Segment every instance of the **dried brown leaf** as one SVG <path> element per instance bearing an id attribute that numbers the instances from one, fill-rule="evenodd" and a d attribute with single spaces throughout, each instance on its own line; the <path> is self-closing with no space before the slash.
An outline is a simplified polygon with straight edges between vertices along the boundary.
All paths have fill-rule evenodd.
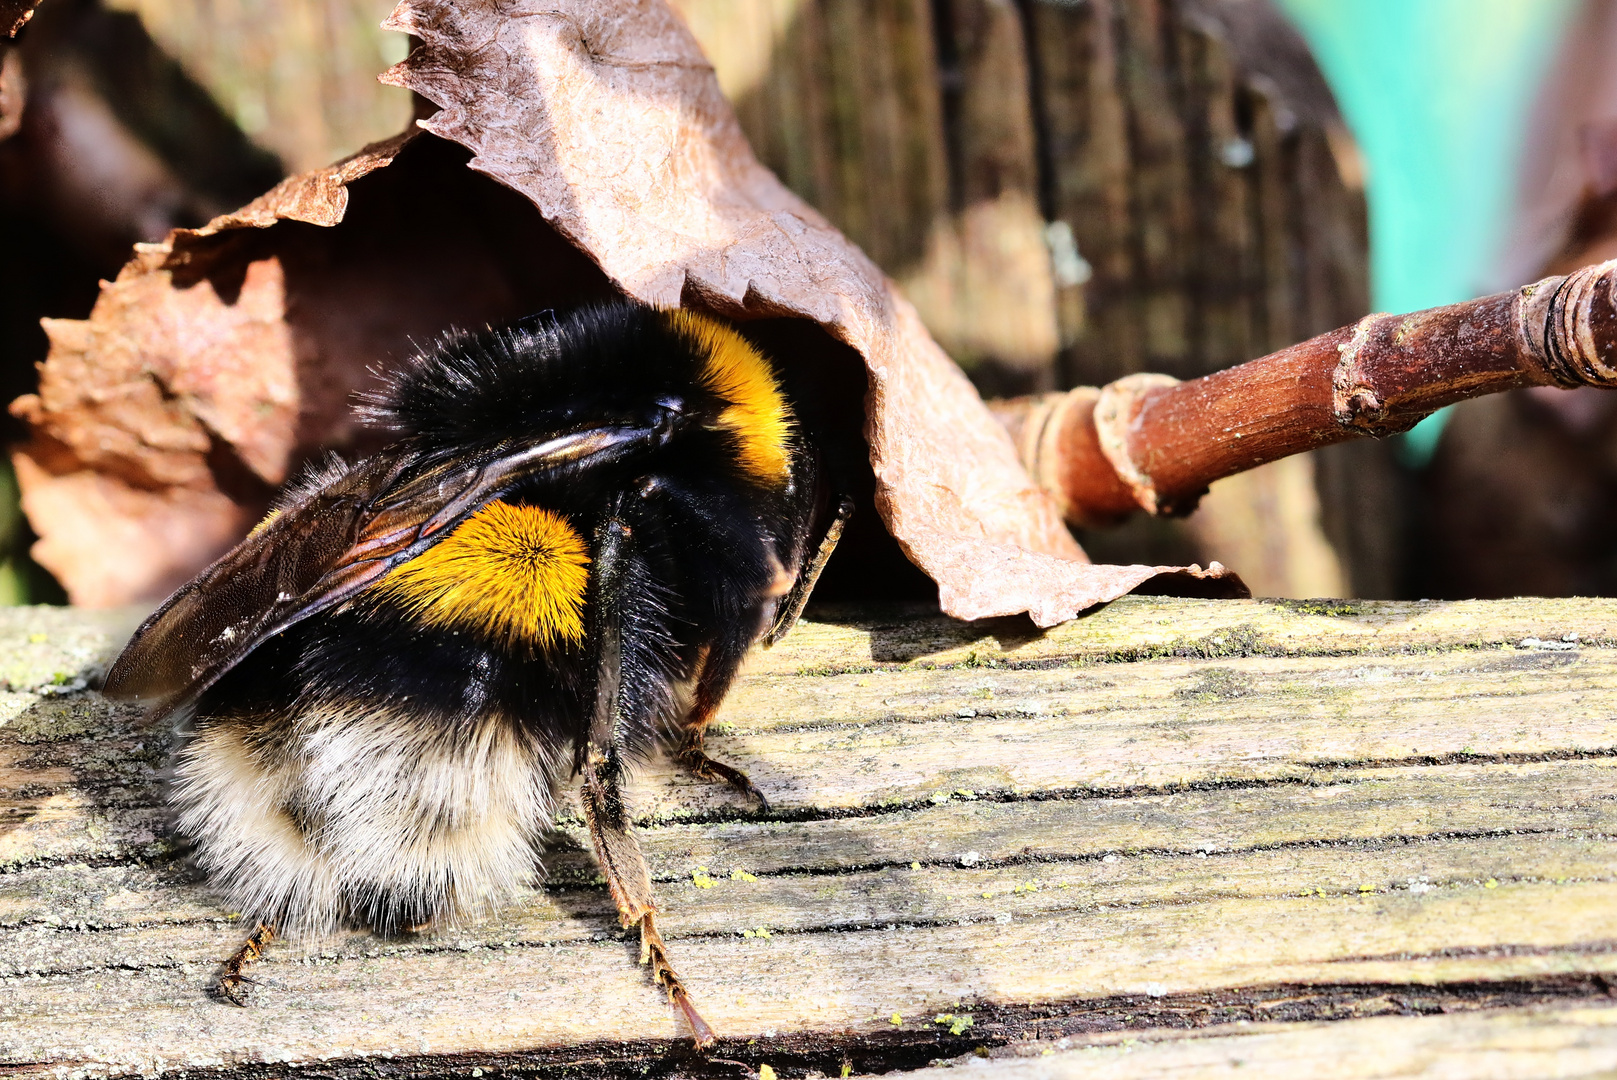
<path id="1" fill-rule="evenodd" d="M 219 216 L 197 230 L 184 230 L 168 243 L 172 249 L 176 241 L 210 236 L 232 229 L 249 227 L 266 228 L 281 220 L 293 220 L 321 226 L 334 226 L 345 217 L 349 199 L 348 185 L 373 171 L 390 165 L 401 149 L 418 133 L 408 130 L 391 138 L 369 145 L 358 153 L 327 167 L 288 177 L 267 192 L 238 210 Z"/>
<path id="2" fill-rule="evenodd" d="M 38 394 L 19 398 L 10 408 L 40 433 L 69 448 L 83 465 L 149 489 L 211 486 L 207 457 L 215 436 L 230 444 L 249 467 L 272 486 L 286 479 L 296 418 L 296 390 L 284 311 L 284 278 L 278 262 L 268 259 L 250 264 L 235 304 L 224 304 L 206 279 L 184 289 L 173 288 L 167 275 L 126 268 L 117 281 L 105 285 L 91 321 L 44 320 L 52 348 Z"/>
<path id="3" fill-rule="evenodd" d="M 46 472 L 28 452 L 12 457 L 23 492 L 22 506 L 31 521 L 48 522 L 51 530 L 35 544 L 33 555 L 47 568 L 70 567 L 73 601 L 81 606 L 110 607 L 170 592 L 238 540 L 253 523 L 253 515 L 218 491 L 175 487 L 157 491 L 139 489 L 112 475 L 84 469 L 56 477 Z M 138 568 L 138 587 L 132 588 L 130 567 Z"/>
<path id="4" fill-rule="evenodd" d="M 328 168 L 287 180 L 246 207 L 158 245 L 143 245 L 114 282 L 105 284 L 89 320 L 44 320 L 51 347 L 37 393 L 13 401 L 10 412 L 28 422 L 35 438 L 15 455 L 25 510 L 41 539 L 33 556 L 60 579 L 75 604 L 107 606 L 158 598 L 237 541 L 262 507 L 264 493 L 284 480 L 293 462 L 299 424 L 299 390 L 292 330 L 286 321 L 285 273 L 275 255 L 247 263 L 228 303 L 206 278 L 177 286 L 172 269 L 189 263 L 193 241 L 225 231 L 289 219 L 325 224 L 340 220 L 347 204 L 346 183 L 391 162 L 406 134 Z M 215 443 L 223 445 L 263 486 L 258 499 L 233 500 L 221 492 Z"/>
<path id="5" fill-rule="evenodd" d="M 13 38 L 31 18 L 39 0 L 0 0 L 0 37 Z"/>
<path id="6" fill-rule="evenodd" d="M 450 326 L 509 320 L 548 304 L 562 306 L 610 295 L 610 287 L 590 263 L 556 235 L 523 198 L 465 169 L 465 151 L 415 132 L 381 143 L 336 166 L 291 178 L 242 210 L 140 249 L 114 282 L 106 285 L 88 321 L 50 320 L 51 352 L 42 370 L 40 391 L 12 404 L 35 436 L 19 453 L 30 463 L 19 474 L 31 523 L 42 539 L 34 554 L 63 584 L 74 603 L 101 605 L 154 601 L 240 538 L 292 467 L 323 449 L 367 450 L 351 414 L 351 393 L 383 367 Z M 102 498 L 90 515 L 73 510 L 73 498 L 100 477 L 146 497 Z M 124 542 L 130 534 L 165 536 L 176 529 L 196 540 L 169 550 Z M 349 206 L 351 184 L 366 185 L 364 206 Z"/>
<path id="7" fill-rule="evenodd" d="M 383 79 L 415 91 L 443 109 L 421 125 L 474 151 L 471 166 L 530 197 L 551 224 L 589 253 L 619 287 L 650 304 L 696 303 L 733 315 L 762 312 L 810 317 L 863 356 L 871 375 L 866 428 L 882 517 L 908 556 L 937 582 L 943 610 L 964 619 L 1027 612 L 1042 626 L 1059 622 L 1155 577 L 1160 568 L 1088 566 L 1050 499 L 1027 478 L 1006 435 L 962 374 L 929 337 L 912 308 L 872 262 L 756 161 L 702 51 L 677 15 L 660 0 L 404 0 L 384 25 L 416 36 L 424 45 Z"/>
<path id="8" fill-rule="evenodd" d="M 26 84 L 21 55 L 16 47 L 0 40 L 0 141 L 7 139 L 19 129 L 26 97 Z"/>
<path id="9" fill-rule="evenodd" d="M 857 354 L 867 372 L 863 419 L 877 511 L 907 556 L 937 583 L 944 610 L 965 619 L 1025 612 L 1047 626 L 1154 579 L 1182 591 L 1240 590 L 1221 570 L 1089 565 L 1047 496 L 1025 476 L 1008 437 L 892 285 L 866 257 L 756 162 L 694 39 L 662 0 L 406 1 L 386 24 L 419 37 L 423 47 L 384 77 L 437 103 L 444 110 L 421 125 L 441 138 L 400 136 L 330 168 L 290 179 L 240 211 L 141 250 L 83 323 L 55 322 L 40 393 L 15 404 L 37 433 L 18 465 L 43 560 L 81 604 L 150 599 L 240 534 L 291 465 L 322 447 L 355 443 L 346 398 L 378 366 L 450 325 L 473 325 L 625 291 L 649 303 L 701 306 L 766 328 L 811 319 L 839 343 L 798 333 L 797 375 L 844 387 L 837 364 Z M 857 390 L 832 405 L 857 418 Z"/>

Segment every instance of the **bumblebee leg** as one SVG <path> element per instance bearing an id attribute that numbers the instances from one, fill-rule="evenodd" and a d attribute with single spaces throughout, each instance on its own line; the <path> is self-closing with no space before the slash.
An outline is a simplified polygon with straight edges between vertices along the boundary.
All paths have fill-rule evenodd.
<path id="1" fill-rule="evenodd" d="M 643 655 L 645 635 L 624 635 L 623 624 L 639 565 L 634 558 L 631 528 L 615 513 L 598 530 L 592 579 L 593 653 L 596 659 L 594 706 L 588 739 L 578 748 L 584 810 L 596 855 L 624 927 L 639 927 L 643 962 L 650 963 L 653 979 L 667 990 L 671 1002 L 685 1019 L 698 1049 L 711 1045 L 716 1036 L 697 1011 L 684 984 L 672 966 L 655 920 L 656 910 L 648 867 L 632 830 L 621 792 L 623 748 L 630 732 L 646 721 L 647 703 L 639 699 L 653 665 L 650 657 Z"/>
<path id="2" fill-rule="evenodd" d="M 262 956 L 269 943 L 277 935 L 274 926 L 268 923 L 260 922 L 239 949 L 223 964 L 216 986 L 219 995 L 231 1004 L 245 1007 L 247 999 L 246 987 L 255 981 L 243 974 L 244 969 Z"/>
<path id="3" fill-rule="evenodd" d="M 677 760 L 697 777 L 708 782 L 727 784 L 741 794 L 756 801 L 760 810 L 768 811 L 771 805 L 767 797 L 751 780 L 745 772 L 709 756 L 703 748 L 704 732 L 702 728 L 693 728 L 687 733 L 685 741 L 677 753 Z"/>
<path id="4" fill-rule="evenodd" d="M 734 680 L 751 641 L 744 624 L 738 624 L 737 631 L 722 639 L 706 657 L 696 681 L 691 707 L 683 722 L 684 740 L 675 755 L 676 760 L 700 779 L 727 784 L 743 795 L 756 800 L 761 810 L 768 811 L 770 802 L 743 771 L 709 757 L 704 748 L 705 730 Z"/>
<path id="5" fill-rule="evenodd" d="M 685 741 L 677 753 L 677 760 L 699 778 L 712 782 L 724 782 L 742 794 L 756 800 L 761 810 L 770 809 L 769 800 L 744 772 L 710 757 L 703 746 L 705 730 L 734 680 L 746 652 L 752 643 L 750 634 L 743 632 L 723 640 L 707 658 L 698 678 L 691 709 L 685 721 Z M 814 586 L 834 550 L 853 511 L 853 501 L 843 496 L 814 554 L 801 570 L 779 605 L 776 620 L 761 640 L 766 647 L 771 646 L 787 633 L 801 615 Z"/>
<path id="6" fill-rule="evenodd" d="M 851 499 L 842 497 L 822 539 L 814 554 L 799 573 L 790 590 L 782 600 L 775 622 L 762 639 L 765 647 L 771 647 L 786 635 L 800 617 L 813 589 L 837 545 L 847 522 L 853 513 L 854 505 Z"/>

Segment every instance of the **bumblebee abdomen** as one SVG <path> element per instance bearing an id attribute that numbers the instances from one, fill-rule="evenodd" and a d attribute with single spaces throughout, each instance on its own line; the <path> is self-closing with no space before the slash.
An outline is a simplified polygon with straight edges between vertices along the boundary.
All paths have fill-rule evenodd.
<path id="1" fill-rule="evenodd" d="M 350 922 L 388 931 L 493 905 L 533 878 L 540 835 L 551 820 L 558 756 L 496 715 L 452 736 L 406 711 L 355 702 L 310 708 L 286 715 L 207 723 L 187 741 L 176 762 L 172 799 L 182 831 L 196 839 L 196 859 L 235 909 L 293 930 L 322 932 Z"/>

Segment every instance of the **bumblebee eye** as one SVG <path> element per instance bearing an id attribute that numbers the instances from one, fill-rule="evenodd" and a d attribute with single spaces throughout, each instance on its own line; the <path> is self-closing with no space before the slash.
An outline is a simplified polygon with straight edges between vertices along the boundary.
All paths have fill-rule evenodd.
<path id="1" fill-rule="evenodd" d="M 654 429 L 665 443 L 672 435 L 684 415 L 682 411 L 659 408 L 652 422 Z"/>

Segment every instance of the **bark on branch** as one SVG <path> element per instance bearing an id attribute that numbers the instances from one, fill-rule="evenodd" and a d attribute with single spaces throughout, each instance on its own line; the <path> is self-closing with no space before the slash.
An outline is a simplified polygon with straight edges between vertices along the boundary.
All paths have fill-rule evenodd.
<path id="1" fill-rule="evenodd" d="M 1294 454 L 1365 435 L 1382 437 L 1406 430 L 1429 413 L 1460 400 L 1531 385 L 1617 387 L 1617 260 L 1477 300 L 1403 315 L 1377 315 L 1222 372 L 1183 382 L 1161 375 L 1132 375 L 1104 386 L 997 403 L 996 411 L 1015 437 L 1022 461 L 1042 487 L 1055 494 L 1069 523 L 1088 526 L 1112 523 L 1140 509 L 1156 514 L 1188 514 L 1212 481 Z"/>

